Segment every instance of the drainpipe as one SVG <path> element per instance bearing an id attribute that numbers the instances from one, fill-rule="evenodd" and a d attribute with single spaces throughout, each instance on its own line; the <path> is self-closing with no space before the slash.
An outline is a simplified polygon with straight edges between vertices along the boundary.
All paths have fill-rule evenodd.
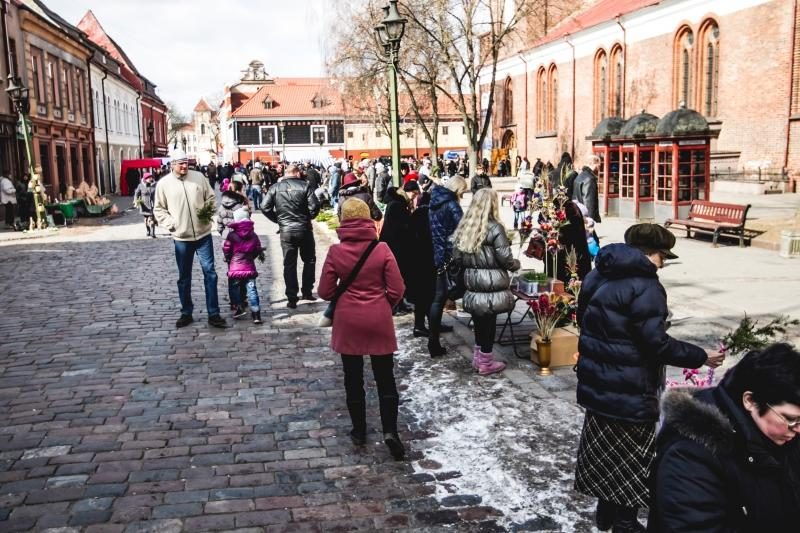
<path id="1" fill-rule="evenodd" d="M 789 154 L 789 150 L 791 138 L 792 114 L 792 88 L 793 81 L 790 76 L 789 83 L 789 90 L 787 124 L 785 150 L 784 162 L 783 167 L 784 172 L 788 174 Z M 795 52 L 797 29 L 797 15 L 798 3 L 794 1 L 793 14 L 791 20 L 795 21 L 792 36 L 792 40 L 790 50 L 790 60 L 793 59 L 792 56 Z M 791 60 L 789 64 L 794 64 Z"/>
<path id="2" fill-rule="evenodd" d="M 615 20 L 617 24 L 622 29 L 623 35 L 623 45 L 622 49 L 623 57 L 622 75 L 621 100 L 621 119 L 626 115 L 626 90 L 627 68 L 627 52 L 626 29 L 621 22 L 621 16 L 617 15 Z"/>
<path id="3" fill-rule="evenodd" d="M 523 128 L 525 140 L 525 152 L 524 157 L 527 157 L 528 143 L 528 63 L 525 59 L 522 51 L 518 51 L 519 58 L 524 64 L 524 74 L 525 78 L 524 91 L 524 128 Z"/>
<path id="4" fill-rule="evenodd" d="M 140 104 L 140 100 L 142 96 L 141 92 L 137 90 L 136 106 L 137 128 L 137 132 L 139 144 L 139 158 L 142 159 L 143 157 L 142 136 L 141 131 L 141 120 L 139 110 Z"/>
<path id="5" fill-rule="evenodd" d="M 575 150 L 576 128 L 575 122 L 576 104 L 576 62 L 575 47 L 573 43 L 569 40 L 570 34 L 565 35 L 565 41 L 572 49 L 572 129 L 571 148 L 571 152 L 574 162 L 575 156 Z"/>
<path id="6" fill-rule="evenodd" d="M 101 80 L 102 94 L 103 108 L 104 124 L 106 143 L 106 154 L 107 174 L 109 181 L 111 192 L 116 192 L 115 184 L 111 178 L 112 174 L 110 152 L 108 125 L 108 120 L 107 116 L 108 112 L 106 104 L 105 81 L 108 75 L 108 71 L 104 69 L 104 75 Z"/>

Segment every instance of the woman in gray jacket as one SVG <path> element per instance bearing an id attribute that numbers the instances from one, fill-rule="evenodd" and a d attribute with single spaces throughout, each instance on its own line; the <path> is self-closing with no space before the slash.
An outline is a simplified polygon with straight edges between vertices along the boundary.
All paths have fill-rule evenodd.
<path id="1" fill-rule="evenodd" d="M 510 312 L 514 305 L 514 299 L 510 289 L 510 277 L 508 271 L 517 271 L 520 266 L 519 260 L 514 258 L 505 228 L 500 221 L 498 196 L 492 189 L 484 188 L 476 192 L 469 207 L 454 234 L 454 258 L 463 264 L 466 292 L 463 299 L 464 309 L 472 315 L 475 335 L 475 345 L 473 353 L 473 366 L 482 376 L 502 371 L 506 367 L 505 363 L 494 360 L 493 345 L 496 332 L 496 318 L 498 314 Z"/>

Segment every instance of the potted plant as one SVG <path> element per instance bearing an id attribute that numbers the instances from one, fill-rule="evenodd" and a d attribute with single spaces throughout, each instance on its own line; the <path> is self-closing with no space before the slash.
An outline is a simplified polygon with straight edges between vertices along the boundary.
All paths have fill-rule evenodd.
<path id="1" fill-rule="evenodd" d="M 540 276 L 541 275 L 534 270 L 526 271 L 521 274 L 518 279 L 518 290 L 527 295 L 535 295 L 538 291 Z"/>
<path id="2" fill-rule="evenodd" d="M 529 302 L 530 308 L 537 326 L 538 333 L 536 340 L 538 363 L 540 367 L 539 375 L 543 376 L 547 376 L 551 375 L 550 365 L 551 363 L 551 342 L 553 333 L 559 321 L 562 319 L 566 312 L 565 306 L 562 298 L 557 295 L 550 293 L 543 293 Z"/>

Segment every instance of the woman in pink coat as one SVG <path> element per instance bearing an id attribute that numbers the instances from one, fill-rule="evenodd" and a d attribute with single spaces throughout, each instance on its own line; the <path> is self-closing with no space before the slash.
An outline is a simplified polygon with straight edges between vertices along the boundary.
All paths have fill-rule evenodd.
<path id="1" fill-rule="evenodd" d="M 378 392 L 384 441 L 395 459 L 403 459 L 405 451 L 397 432 L 399 398 L 393 373 L 393 353 L 397 348 L 392 309 L 401 300 L 405 287 L 394 256 L 386 243 L 378 243 L 368 256 L 356 278 L 336 302 L 331 343 L 332 349 L 341 354 L 345 377 L 346 400 L 353 426 L 350 436 L 355 445 L 366 444 L 366 403 L 363 378 L 363 355 L 369 355 Z M 370 217 L 369 207 L 362 200 L 350 198 L 342 205 L 341 224 L 337 231 L 341 243 L 330 247 L 323 268 L 318 290 L 319 296 L 326 300 L 333 300 L 338 284 L 347 279 L 361 256 L 372 242 L 377 240 L 375 223 Z"/>

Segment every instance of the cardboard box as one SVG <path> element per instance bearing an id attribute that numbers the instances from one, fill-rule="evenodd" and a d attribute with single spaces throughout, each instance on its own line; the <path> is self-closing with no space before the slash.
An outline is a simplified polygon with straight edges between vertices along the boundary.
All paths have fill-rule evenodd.
<path id="1" fill-rule="evenodd" d="M 550 368 L 569 366 L 575 365 L 576 361 L 574 355 L 578 350 L 578 333 L 572 328 L 556 328 L 551 338 L 551 361 Z M 531 345 L 531 359 L 534 364 L 539 365 L 536 340 L 538 335 L 532 338 Z"/>

